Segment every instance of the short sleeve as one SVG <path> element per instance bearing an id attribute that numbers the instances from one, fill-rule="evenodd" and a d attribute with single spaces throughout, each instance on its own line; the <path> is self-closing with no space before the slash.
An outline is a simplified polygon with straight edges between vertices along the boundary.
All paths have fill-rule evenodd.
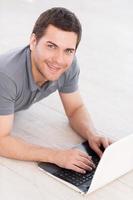
<path id="1" fill-rule="evenodd" d="M 8 76 L 3 73 L 0 72 L 0 115 L 4 115 L 13 114 L 14 112 L 15 97 L 16 95 L 16 88 L 15 84 Z"/>
<path id="2" fill-rule="evenodd" d="M 59 88 L 59 92 L 65 93 L 69 93 L 74 92 L 78 90 L 78 82 L 80 70 L 78 65 L 76 57 L 75 57 L 73 61 L 71 66 L 70 67 L 65 73 L 61 79 L 61 85 L 60 83 L 61 87 Z"/>

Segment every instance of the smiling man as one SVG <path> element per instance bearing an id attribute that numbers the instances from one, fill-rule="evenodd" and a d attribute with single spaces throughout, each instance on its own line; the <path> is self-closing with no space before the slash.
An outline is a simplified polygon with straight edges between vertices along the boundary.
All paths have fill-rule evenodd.
<path id="1" fill-rule="evenodd" d="M 101 157 L 102 153 L 100 149 L 101 145 L 105 148 L 112 143 L 110 139 L 100 135 L 96 131 L 93 125 L 88 112 L 86 109 L 78 90 L 78 85 L 79 69 L 75 53 L 81 38 L 81 25 L 74 13 L 64 8 L 60 8 L 56 7 L 48 10 L 41 14 L 34 26 L 30 39 L 30 45 L 18 50 L 14 50 L 6 54 L 0 56 L 0 156 L 21 160 L 34 161 L 40 161 L 54 163 L 59 166 L 82 173 L 95 167 L 91 159 L 91 157 L 80 151 L 75 149 L 63 150 L 42 147 L 35 145 L 29 144 L 21 139 L 11 135 L 11 131 L 13 126 L 14 116 L 15 112 L 26 109 L 36 102 L 46 97 L 50 94 L 58 90 L 67 116 L 71 126 L 77 134 L 80 134 L 83 138 L 87 139 L 92 149 Z"/>

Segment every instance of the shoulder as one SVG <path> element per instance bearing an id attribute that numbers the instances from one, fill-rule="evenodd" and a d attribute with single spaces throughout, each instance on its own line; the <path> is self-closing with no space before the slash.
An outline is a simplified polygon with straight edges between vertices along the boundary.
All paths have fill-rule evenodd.
<path id="1" fill-rule="evenodd" d="M 70 67 L 65 73 L 66 76 L 70 75 L 68 76 L 70 76 L 79 72 L 80 70 L 76 56 L 75 56 L 72 63 Z"/>
<path id="2" fill-rule="evenodd" d="M 71 65 L 67 71 L 62 74 L 62 75 L 58 81 L 59 92 L 63 92 L 65 93 L 68 92 L 66 93 L 70 92 L 69 93 L 77 90 L 78 86 L 78 82 L 79 76 L 80 71 L 79 66 L 77 62 L 77 58 L 75 56 Z"/>
<path id="3" fill-rule="evenodd" d="M 21 69 L 20 66 L 25 63 L 25 61 L 26 59 L 28 46 L 25 47 L 16 49 L 8 51 L 8 52 L 1 55 L 0 56 L 0 72 L 2 72 L 6 74 L 7 73 L 9 75 L 14 73 L 14 71 L 18 69 L 18 66 L 20 70 Z"/>
<path id="4" fill-rule="evenodd" d="M 17 83 L 19 83 L 24 76 L 24 73 L 26 73 L 26 66 L 27 52 L 28 46 L 25 47 L 17 49 L 11 50 L 8 52 L 2 55 L 0 55 L 0 72 L 3 77 L 8 77 L 8 79 L 10 79 Z"/>
<path id="5" fill-rule="evenodd" d="M 8 75 L 3 73 L 4 72 L 0 72 L 0 91 L 1 91 L 0 95 L 6 94 L 7 93 L 11 96 L 15 96 L 16 94 L 16 87 L 17 89 L 16 84 L 14 81 L 14 80 L 11 79 Z"/>
<path id="6" fill-rule="evenodd" d="M 80 71 L 80 70 L 76 56 L 75 56 L 71 65 L 68 69 L 68 70 L 64 72 L 60 78 L 60 81 L 65 81 L 69 79 L 72 79 L 74 76 L 79 75 Z"/>

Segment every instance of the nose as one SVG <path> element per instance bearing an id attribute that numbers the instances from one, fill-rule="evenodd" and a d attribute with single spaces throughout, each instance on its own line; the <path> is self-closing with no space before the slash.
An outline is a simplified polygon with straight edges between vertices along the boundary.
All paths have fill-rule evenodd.
<path id="1" fill-rule="evenodd" d="M 59 50 L 55 52 L 53 57 L 53 61 L 60 66 L 64 65 L 64 61 L 65 61 L 64 57 L 64 53 L 60 50 Z"/>

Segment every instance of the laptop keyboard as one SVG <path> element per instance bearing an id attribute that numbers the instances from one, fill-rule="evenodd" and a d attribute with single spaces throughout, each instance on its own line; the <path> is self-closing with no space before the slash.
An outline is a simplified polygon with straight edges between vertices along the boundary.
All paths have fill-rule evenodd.
<path id="1" fill-rule="evenodd" d="M 75 172 L 71 170 L 61 168 L 63 169 L 58 171 L 54 174 L 54 175 L 74 185 L 79 186 L 85 183 L 86 182 L 91 181 L 95 172 L 95 170 L 96 168 L 91 171 L 88 171 L 84 174 L 80 174 L 82 173 Z M 98 157 L 94 157 L 93 160 L 94 163 L 96 167 L 97 167 L 99 160 L 99 158 Z"/>

